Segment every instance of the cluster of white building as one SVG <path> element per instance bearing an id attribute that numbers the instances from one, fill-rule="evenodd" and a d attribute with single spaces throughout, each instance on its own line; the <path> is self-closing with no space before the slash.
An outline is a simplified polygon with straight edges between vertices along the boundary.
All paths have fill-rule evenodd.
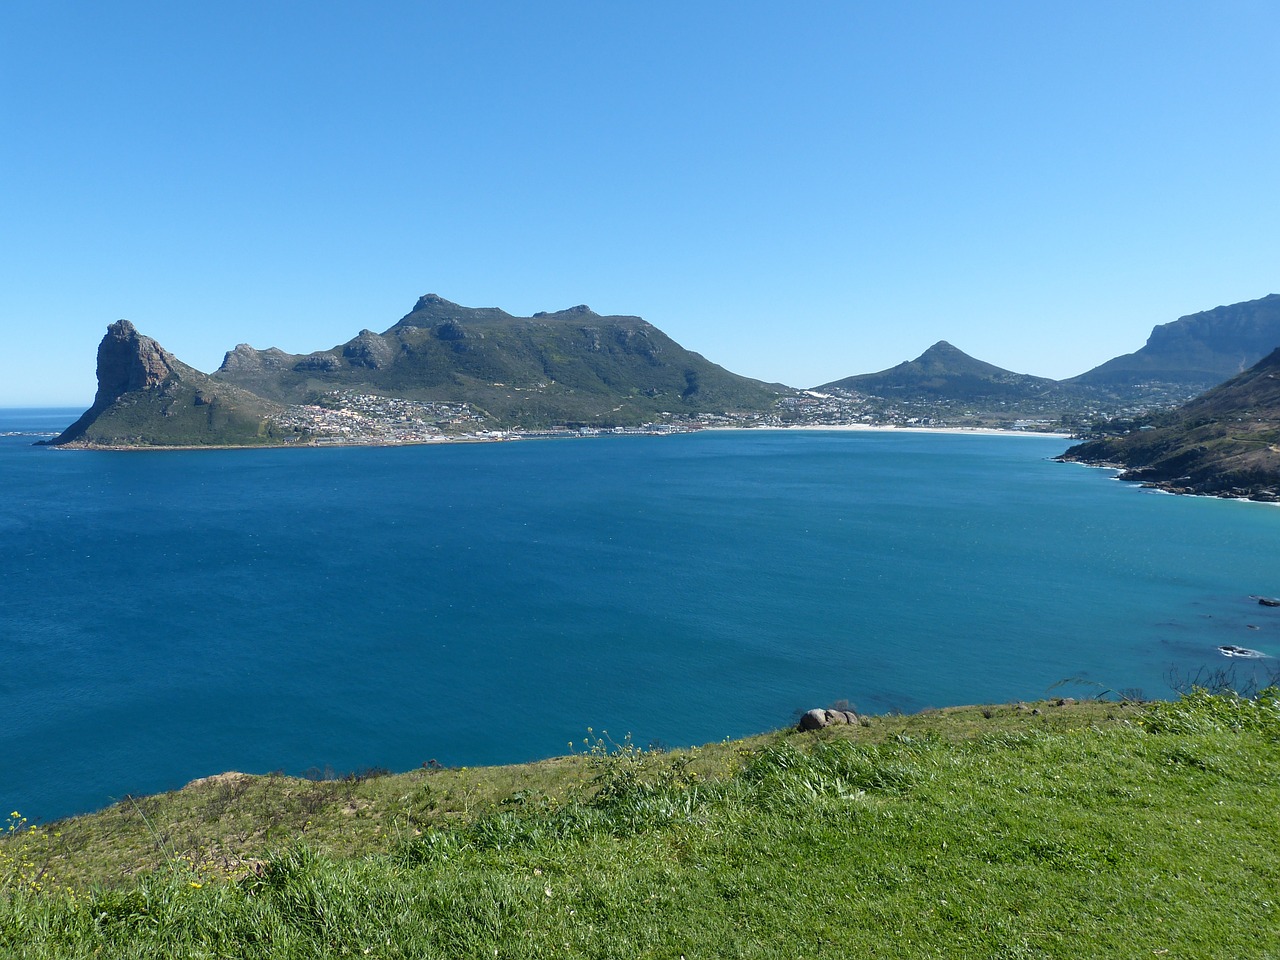
<path id="1" fill-rule="evenodd" d="M 430 442 L 446 440 L 483 420 L 467 404 L 412 400 L 340 391 L 334 391 L 325 395 L 319 404 L 295 405 L 273 420 L 273 426 L 283 434 L 294 434 L 298 443 L 325 444 L 385 444 Z"/>

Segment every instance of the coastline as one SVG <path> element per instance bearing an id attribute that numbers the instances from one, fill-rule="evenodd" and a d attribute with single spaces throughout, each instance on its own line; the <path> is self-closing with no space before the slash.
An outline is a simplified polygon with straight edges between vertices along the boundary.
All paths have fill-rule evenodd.
<path id="1" fill-rule="evenodd" d="M 574 435 L 562 437 L 513 435 L 495 436 L 451 436 L 420 440 L 359 442 L 291 443 L 268 444 L 144 445 L 73 443 L 58 445 L 43 443 L 33 444 L 57 450 L 116 452 L 125 452 L 308 449 L 369 447 L 385 448 L 463 443 L 500 443 L 537 440 L 590 439 L 620 436 L 607 430 L 594 434 Z M 903 427 L 895 425 L 849 424 L 826 425 L 818 424 L 800 424 L 791 426 L 702 426 L 665 433 L 647 433 L 642 436 L 671 436 L 704 432 L 889 432 L 954 435 L 1025 437 L 1072 440 L 1071 435 L 1062 433 L 975 427 Z"/>
<path id="2" fill-rule="evenodd" d="M 1032 437 L 1070 440 L 1075 439 L 1068 433 L 1018 430 L 980 427 L 927 427 L 901 426 L 890 424 L 799 424 L 790 426 L 748 426 L 744 427 L 714 426 L 703 428 L 709 431 L 767 431 L 771 432 L 794 431 L 856 432 L 891 432 L 959 435 Z"/>
<path id="3" fill-rule="evenodd" d="M 1162 495 L 1254 503 L 1272 506 L 1280 506 L 1280 499 L 1268 488 L 1253 488 L 1239 487 L 1225 492 L 1211 492 L 1181 485 L 1177 481 L 1162 480 L 1129 475 L 1131 468 L 1122 463 L 1114 461 L 1086 460 L 1060 456 L 1052 459 L 1059 463 L 1079 465 L 1088 468 L 1114 471 L 1111 479 Z"/>

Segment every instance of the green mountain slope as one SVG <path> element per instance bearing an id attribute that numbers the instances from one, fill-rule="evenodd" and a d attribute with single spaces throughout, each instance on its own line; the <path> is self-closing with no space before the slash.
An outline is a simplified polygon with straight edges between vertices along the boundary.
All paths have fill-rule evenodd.
<path id="1" fill-rule="evenodd" d="M 813 388 L 820 391 L 839 389 L 889 398 L 922 401 L 946 399 L 967 402 L 1013 401 L 1040 397 L 1055 386 L 1056 381 L 1012 372 L 974 358 L 945 341 L 939 341 L 917 358 L 880 372 L 851 376 Z"/>
<path id="2" fill-rule="evenodd" d="M 1124 437 L 1091 440 L 1068 449 L 1062 459 L 1086 463 L 1119 465 L 1126 468 L 1121 479 L 1149 482 L 1175 492 L 1247 496 L 1265 500 L 1280 500 L 1280 349 L 1276 349 L 1250 369 Z"/>
<path id="3" fill-rule="evenodd" d="M 49 445 L 115 446 L 255 445 L 274 442 L 267 419 L 281 410 L 280 406 L 227 383 L 221 383 L 181 362 L 152 339 L 140 334 L 128 320 L 111 323 L 97 351 L 98 388 L 93 405 Z"/>
<path id="4" fill-rule="evenodd" d="M 585 306 L 520 318 L 495 308 L 466 308 L 432 294 L 421 297 L 411 312 L 381 334 L 366 329 L 345 344 L 306 355 L 291 355 L 275 349 L 260 351 L 243 344 L 227 354 L 215 377 L 280 402 L 305 402 L 337 389 L 412 399 L 471 403 L 496 425 L 534 427 L 557 423 L 603 426 L 635 424 L 659 418 L 663 412 L 679 415 L 767 409 L 783 389 L 733 374 L 681 346 L 638 316 L 600 316 Z"/>

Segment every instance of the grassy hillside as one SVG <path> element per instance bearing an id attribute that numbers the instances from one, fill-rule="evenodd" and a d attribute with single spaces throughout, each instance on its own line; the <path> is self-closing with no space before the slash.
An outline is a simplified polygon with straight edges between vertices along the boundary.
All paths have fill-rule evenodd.
<path id="1" fill-rule="evenodd" d="M 30 957 L 1045 957 L 1115 956 L 1274 957 L 1280 923 L 1280 821 L 1280 705 L 1270 693 L 1255 700 L 1196 693 L 1178 702 L 1143 706 L 1095 703 L 951 710 L 913 717 L 888 717 L 811 734 L 786 732 L 684 752 L 652 753 L 590 737 L 577 756 L 522 767 L 433 771 L 322 782 L 225 776 L 38 830 L 20 826 L 0 847 L 0 955 Z"/>

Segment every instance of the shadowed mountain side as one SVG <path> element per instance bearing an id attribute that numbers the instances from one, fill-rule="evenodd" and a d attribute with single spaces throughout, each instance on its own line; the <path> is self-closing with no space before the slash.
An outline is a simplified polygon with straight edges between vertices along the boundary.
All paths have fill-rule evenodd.
<path id="1" fill-rule="evenodd" d="M 1123 437 L 1092 440 L 1072 447 L 1062 456 L 1063 460 L 1125 467 L 1122 479 L 1147 482 L 1172 492 L 1245 496 L 1262 500 L 1280 500 L 1280 348 L 1250 369 L 1175 410 L 1155 417 L 1150 424 Z"/>
<path id="2" fill-rule="evenodd" d="M 848 377 L 813 388 L 822 391 L 837 389 L 889 398 L 925 401 L 945 399 L 964 402 L 1015 401 L 1041 397 L 1058 386 L 1054 380 L 1015 373 L 973 358 L 946 341 L 940 341 L 932 346 L 919 357 L 883 371 Z"/>
<path id="3" fill-rule="evenodd" d="M 266 420 L 281 407 L 227 383 L 220 383 L 179 361 L 150 337 L 139 334 L 128 320 L 119 320 L 109 326 L 97 352 L 97 391 L 93 405 L 62 434 L 50 441 L 48 445 L 115 446 L 162 446 L 259 444 L 272 442 Z"/>
<path id="4" fill-rule="evenodd" d="M 1154 328 L 1146 344 L 1138 351 L 1112 359 L 1066 382 L 1073 385 L 1125 392 L 1139 385 L 1156 383 L 1179 387 L 1187 391 L 1202 392 L 1249 368 L 1280 346 L 1280 295 L 1272 294 L 1260 299 L 1223 306 L 1187 316 Z"/>
<path id="5" fill-rule="evenodd" d="M 275 349 L 260 351 L 243 344 L 229 352 L 214 377 L 280 402 L 298 403 L 338 389 L 413 399 L 470 403 L 498 425 L 532 427 L 564 422 L 602 426 L 635 424 L 659 418 L 663 412 L 679 415 L 767 409 L 785 388 L 738 376 L 687 350 L 638 316 L 600 316 L 585 306 L 520 318 L 495 308 L 467 308 L 430 294 L 420 298 L 413 310 L 381 334 L 366 329 L 343 345 L 305 355 L 291 355 Z"/>

